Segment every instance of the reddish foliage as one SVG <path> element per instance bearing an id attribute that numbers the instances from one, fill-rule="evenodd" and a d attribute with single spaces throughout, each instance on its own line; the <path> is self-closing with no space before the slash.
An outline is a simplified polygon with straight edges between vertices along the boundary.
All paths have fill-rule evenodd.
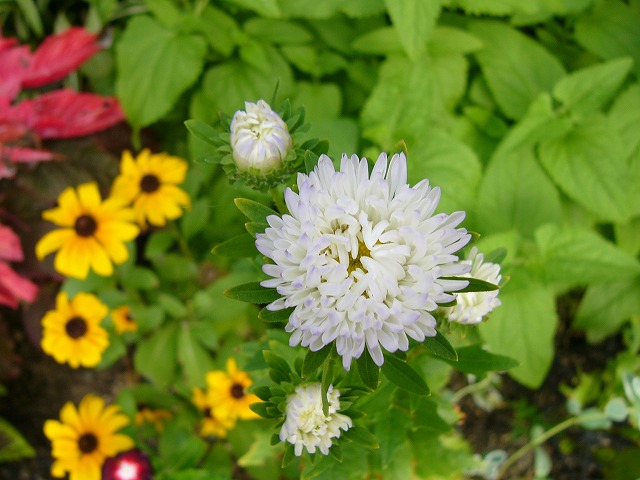
<path id="1" fill-rule="evenodd" d="M 22 277 L 14 271 L 7 262 L 10 261 L 21 261 L 23 258 L 22 248 L 18 236 L 9 228 L 0 224 L 0 305 L 5 305 L 16 309 L 20 300 L 30 302 L 34 300 L 37 294 L 38 290 L 37 286 L 30 281 Z"/>

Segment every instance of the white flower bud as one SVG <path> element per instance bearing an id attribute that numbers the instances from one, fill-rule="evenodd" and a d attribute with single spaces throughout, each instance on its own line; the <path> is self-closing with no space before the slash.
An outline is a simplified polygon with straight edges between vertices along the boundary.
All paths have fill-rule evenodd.
<path id="1" fill-rule="evenodd" d="M 259 100 L 257 103 L 245 102 L 246 111 L 237 111 L 234 115 L 230 126 L 231 133 L 230 137 L 234 160 L 238 170 L 243 171 L 258 170 L 262 175 L 271 172 L 281 167 L 284 159 L 292 147 L 292 140 L 286 124 L 278 114 L 263 100 Z"/>

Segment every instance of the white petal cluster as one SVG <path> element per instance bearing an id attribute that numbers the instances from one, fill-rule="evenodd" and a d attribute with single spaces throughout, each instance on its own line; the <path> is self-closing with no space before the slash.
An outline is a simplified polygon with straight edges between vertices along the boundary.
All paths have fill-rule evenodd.
<path id="1" fill-rule="evenodd" d="M 342 156 L 340 170 L 336 171 L 330 157 L 321 156 L 315 169 L 309 175 L 299 174 L 297 181 L 299 194 L 289 189 L 285 193 L 285 201 L 290 214 L 266 217 L 270 227 L 256 237 L 256 246 L 261 253 L 274 262 L 263 266 L 264 273 L 274 278 L 261 282 L 264 287 L 276 288 L 281 298 L 267 306 L 271 310 L 294 308 L 286 326 L 292 347 L 299 344 L 316 351 L 335 341 L 345 369 L 349 369 L 353 358 L 361 357 L 366 347 L 377 366 L 384 363 L 382 347 L 390 352 L 409 349 L 409 337 L 421 342 L 427 337 L 436 335 L 436 322 L 431 313 L 438 308 L 438 304 L 452 301 L 455 297 L 450 292 L 464 288 L 468 282 L 447 280 L 442 276 L 459 276 L 469 271 L 470 265 L 459 262 L 455 252 L 467 244 L 470 236 L 464 228 L 457 228 L 464 218 L 464 212 L 434 214 L 441 194 L 439 188 L 431 188 L 427 179 L 412 187 L 407 184 L 407 168 L 405 154 L 395 154 L 389 163 L 384 153 L 379 156 L 370 175 L 366 158 Z"/>
<path id="2" fill-rule="evenodd" d="M 455 307 L 450 307 L 445 309 L 445 314 L 449 321 L 464 324 L 476 324 L 481 322 L 484 317 L 494 309 L 502 304 L 497 297 L 499 290 L 483 292 L 468 292 L 457 294 L 457 303 Z M 498 285 L 502 278 L 500 274 L 500 265 L 489 262 L 484 262 L 484 255 L 479 253 L 477 247 L 473 247 L 464 263 L 471 265 L 471 269 L 470 273 L 463 276 L 480 279 Z"/>
<path id="3" fill-rule="evenodd" d="M 245 171 L 256 169 L 261 173 L 268 173 L 278 168 L 283 164 L 283 160 L 292 148 L 292 140 L 286 124 L 278 114 L 263 100 L 259 100 L 257 103 L 245 102 L 246 111 L 238 111 L 234 114 L 231 124 L 230 138 L 234 159 L 238 170 Z"/>
<path id="4" fill-rule="evenodd" d="M 337 413 L 340 408 L 339 391 L 330 386 L 327 393 L 329 406 L 328 415 L 324 415 L 322 407 L 322 391 L 320 382 L 297 386 L 294 393 L 287 397 L 286 418 L 279 435 L 281 441 L 287 441 L 295 446 L 294 451 L 296 456 L 300 456 L 304 447 L 310 453 L 315 453 L 318 448 L 322 454 L 328 455 L 333 439 L 341 436 L 341 430 L 347 431 L 352 425 L 351 418 L 343 414 Z"/>

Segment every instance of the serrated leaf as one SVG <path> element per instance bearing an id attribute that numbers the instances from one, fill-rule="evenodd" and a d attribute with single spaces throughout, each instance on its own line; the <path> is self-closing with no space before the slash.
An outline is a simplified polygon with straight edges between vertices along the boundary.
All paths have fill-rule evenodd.
<path id="1" fill-rule="evenodd" d="M 540 253 L 547 281 L 560 283 L 571 286 L 598 283 L 613 282 L 640 275 L 640 262 L 634 257 L 603 238 L 593 231 L 566 225 L 549 224 L 539 228 L 536 232 L 535 237 Z"/>
<path id="2" fill-rule="evenodd" d="M 406 363 L 393 355 L 384 354 L 384 362 L 381 369 L 386 378 L 391 382 L 400 387 L 408 391 L 416 394 L 425 396 L 430 395 L 429 389 L 424 379 L 419 373 Z"/>
<path id="3" fill-rule="evenodd" d="M 566 74 L 561 63 L 541 45 L 528 36 L 505 24 L 494 21 L 478 21 L 469 24 L 469 30 L 483 42 L 484 48 L 475 53 L 489 87 L 502 111 L 511 119 L 518 119 L 524 116 L 529 106 L 541 92 L 550 92 L 555 84 Z"/>
<path id="4" fill-rule="evenodd" d="M 287 323 L 291 314 L 292 314 L 295 308 L 290 308 L 279 310 L 268 310 L 265 306 L 259 313 L 258 318 L 263 321 L 267 323 Z"/>
<path id="5" fill-rule="evenodd" d="M 378 385 L 380 368 L 374 362 L 366 347 L 363 353 L 356 361 L 359 376 L 365 386 L 375 391 Z"/>
<path id="6" fill-rule="evenodd" d="M 255 256 L 258 252 L 255 246 L 255 238 L 249 234 L 242 234 L 216 245 L 212 250 L 212 254 L 230 258 L 242 258 Z"/>
<path id="7" fill-rule="evenodd" d="M 384 0 L 393 25 L 408 56 L 413 60 L 417 60 L 426 49 L 427 42 L 435 25 L 439 15 L 441 6 L 439 0 L 426 1 L 418 0 Z"/>
<path id="8" fill-rule="evenodd" d="M 555 299 L 552 289 L 523 267 L 515 267 L 511 273 L 511 280 L 503 287 L 500 296 L 503 305 L 493 311 L 488 322 L 482 324 L 481 331 L 490 351 L 513 358 L 519 362 L 518 366 L 508 371 L 511 376 L 529 388 L 537 388 L 544 380 L 553 359 L 554 351 L 553 341 L 557 324 L 557 317 Z M 535 329 L 530 328 L 535 324 Z M 517 336 L 512 332 L 518 332 Z"/>
<path id="9" fill-rule="evenodd" d="M 455 362 L 458 360 L 458 355 L 456 351 L 446 338 L 446 337 L 439 332 L 436 332 L 436 337 L 426 337 L 422 343 L 429 352 L 439 357 Z"/>
<path id="10" fill-rule="evenodd" d="M 250 282 L 245 284 L 239 285 L 228 289 L 223 292 L 225 296 L 231 299 L 256 304 L 268 304 L 280 298 L 280 294 L 275 289 L 262 287 L 259 282 Z"/>
<path id="11" fill-rule="evenodd" d="M 280 216 L 277 212 L 261 203 L 245 198 L 236 198 L 234 202 L 238 209 L 253 222 L 258 223 L 266 223 L 266 217 L 273 215 Z"/>
<path id="12" fill-rule="evenodd" d="M 206 52 L 206 43 L 200 36 L 177 33 L 165 28 L 149 16 L 136 16 L 129 21 L 116 47 L 116 56 L 118 76 L 116 80 L 116 91 L 130 123 L 137 129 L 148 125 L 162 118 L 171 108 L 183 92 L 194 83 L 201 72 Z"/>
<path id="13" fill-rule="evenodd" d="M 507 356 L 495 354 L 485 350 L 480 345 L 473 345 L 458 348 L 458 362 L 447 362 L 457 370 L 467 374 L 482 375 L 489 371 L 503 371 L 508 370 L 517 366 L 519 362 Z"/>
<path id="14" fill-rule="evenodd" d="M 322 365 L 330 354 L 334 347 L 334 343 L 328 345 L 317 351 L 309 350 L 305 356 L 303 363 L 302 370 L 302 378 L 309 377 L 309 376 L 315 374 L 316 370 Z"/>
<path id="15" fill-rule="evenodd" d="M 553 90 L 553 96 L 560 101 L 575 115 L 585 115 L 593 113 L 601 109 L 613 96 L 620 87 L 631 69 L 633 62 L 630 58 L 623 58 L 588 67 L 575 71 L 558 81 Z"/>

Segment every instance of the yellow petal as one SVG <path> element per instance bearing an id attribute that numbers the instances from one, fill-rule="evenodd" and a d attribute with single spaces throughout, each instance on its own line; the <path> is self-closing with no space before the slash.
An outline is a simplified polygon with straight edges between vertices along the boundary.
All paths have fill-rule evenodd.
<path id="1" fill-rule="evenodd" d="M 89 272 L 90 260 L 90 250 L 85 239 L 76 238 L 74 241 L 62 247 L 56 255 L 54 262 L 54 268 L 59 272 L 68 276 L 82 279 L 86 278 Z"/>
<path id="2" fill-rule="evenodd" d="M 40 261 L 49 254 L 59 249 L 66 244 L 73 241 L 76 237 L 76 232 L 72 229 L 56 229 L 45 234 L 38 242 L 35 248 L 36 255 Z"/>

